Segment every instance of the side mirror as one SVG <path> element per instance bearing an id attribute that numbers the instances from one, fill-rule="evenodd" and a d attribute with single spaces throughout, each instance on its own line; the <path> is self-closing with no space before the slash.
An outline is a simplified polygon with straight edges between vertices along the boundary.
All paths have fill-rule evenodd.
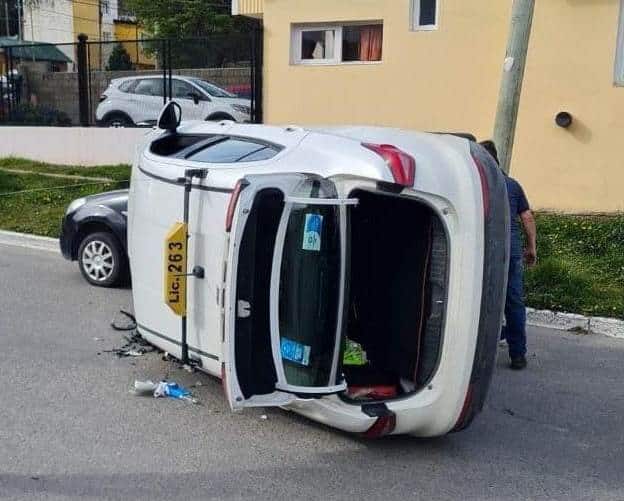
<path id="1" fill-rule="evenodd" d="M 187 94 L 188 97 L 192 99 L 195 105 L 198 105 L 201 99 L 201 97 L 198 93 L 192 92 L 191 92 Z"/>
<path id="2" fill-rule="evenodd" d="M 182 113 L 180 105 L 174 101 L 170 101 L 170 102 L 166 104 L 162 110 L 158 119 L 157 124 L 158 128 L 166 130 L 175 133 L 176 129 L 180 124 L 182 116 Z"/>

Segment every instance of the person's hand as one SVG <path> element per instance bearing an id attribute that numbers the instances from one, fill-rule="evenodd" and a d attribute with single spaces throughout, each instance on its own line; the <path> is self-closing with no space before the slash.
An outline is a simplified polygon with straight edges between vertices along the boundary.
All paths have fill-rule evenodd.
<path id="1" fill-rule="evenodd" d="M 524 252 L 524 258 L 525 262 L 528 267 L 534 267 L 537 261 L 537 256 L 536 249 L 534 248 L 526 248 Z"/>

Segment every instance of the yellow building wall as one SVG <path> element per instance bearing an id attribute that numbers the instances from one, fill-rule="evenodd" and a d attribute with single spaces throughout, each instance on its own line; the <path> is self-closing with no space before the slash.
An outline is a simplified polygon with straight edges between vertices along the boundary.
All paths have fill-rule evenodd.
<path id="1" fill-rule="evenodd" d="M 126 42 L 122 44 L 130 56 L 133 63 L 140 69 L 149 69 L 155 67 L 155 61 L 153 56 L 148 56 L 145 54 L 143 44 L 140 42 Z M 144 33 L 139 26 L 135 23 L 116 21 L 115 24 L 115 40 L 119 41 L 126 40 L 140 40 Z"/>
<path id="2" fill-rule="evenodd" d="M 472 132 L 481 140 L 492 136 L 502 65 L 508 33 L 511 1 L 473 0 L 440 0 L 439 29 L 434 31 L 410 31 L 409 0 L 264 0 L 264 114 L 267 123 L 332 124 L 356 123 L 406 127 L 423 130 Z M 613 80 L 619 0 L 541 0 L 537 4 L 511 174 L 522 182 L 534 207 L 573 212 L 607 212 L 624 210 L 624 171 L 617 146 L 624 129 L 624 88 L 613 87 Z M 380 63 L 321 66 L 296 66 L 290 64 L 291 28 L 292 23 L 384 20 L 383 56 Z M 554 125 L 554 115 L 563 109 L 575 115 L 575 124 L 568 131 Z"/>
<path id="3" fill-rule="evenodd" d="M 265 44 L 264 97 L 265 120 L 274 123 L 330 124 L 350 123 L 398 126 L 427 130 L 468 131 L 483 136 L 490 136 L 496 104 L 499 68 L 503 57 L 511 2 L 497 2 L 494 8 L 492 0 L 441 0 L 439 17 L 440 27 L 437 31 L 410 31 L 409 0 L 265 0 L 264 11 Z M 296 66 L 290 64 L 291 23 L 357 21 L 384 20 L 382 62 L 328 66 Z"/>
<path id="4" fill-rule="evenodd" d="M 87 35 L 89 41 L 100 41 L 99 0 L 81 0 L 78 2 L 73 2 L 73 8 L 74 38 L 77 39 L 78 35 L 82 33 Z M 89 60 L 92 68 L 100 68 L 102 59 L 105 63 L 102 48 L 91 45 L 89 47 Z"/>
<path id="5" fill-rule="evenodd" d="M 620 0 L 548 0 L 537 2 L 519 117 L 511 174 L 521 180 L 532 203 L 538 207 L 573 212 L 611 212 L 624 210 L 624 162 L 622 153 L 624 137 L 624 88 L 614 86 L 614 70 Z M 573 125 L 568 130 L 555 126 L 554 117 L 560 111 L 569 111 L 574 117 Z"/>
<path id="6" fill-rule="evenodd" d="M 257 17 L 261 16 L 264 11 L 264 0 L 233 0 L 233 13 L 237 15 L 243 15 Z"/>

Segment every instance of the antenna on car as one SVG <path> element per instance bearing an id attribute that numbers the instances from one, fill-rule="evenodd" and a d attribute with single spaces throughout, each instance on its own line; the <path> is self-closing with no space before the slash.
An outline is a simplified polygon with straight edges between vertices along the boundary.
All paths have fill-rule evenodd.
<path id="1" fill-rule="evenodd" d="M 174 101 L 171 101 L 165 105 L 161 111 L 157 123 L 158 128 L 166 130 L 175 135 L 177 128 L 180 124 L 182 116 L 182 111 L 180 105 Z"/>

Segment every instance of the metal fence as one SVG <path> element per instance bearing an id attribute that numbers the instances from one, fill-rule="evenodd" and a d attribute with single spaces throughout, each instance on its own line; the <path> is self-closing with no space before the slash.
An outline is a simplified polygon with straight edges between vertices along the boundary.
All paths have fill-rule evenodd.
<path id="1" fill-rule="evenodd" d="M 141 39 L 93 42 L 82 36 L 75 44 L 25 44 L 0 47 L 0 125 L 93 126 L 153 126 L 163 105 L 172 98 L 181 103 L 184 119 L 205 120 L 228 119 L 258 123 L 262 121 L 262 34 L 258 28 L 249 32 L 188 39 Z"/>

